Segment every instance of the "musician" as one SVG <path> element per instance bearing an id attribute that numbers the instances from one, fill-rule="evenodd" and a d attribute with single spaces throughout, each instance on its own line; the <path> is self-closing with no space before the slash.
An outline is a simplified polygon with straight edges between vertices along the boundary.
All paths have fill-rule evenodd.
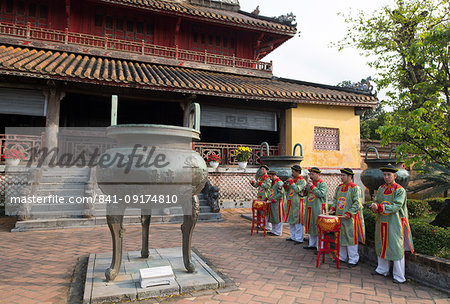
<path id="1" fill-rule="evenodd" d="M 269 220 L 272 225 L 272 230 L 267 234 L 274 236 L 281 236 L 282 232 L 284 216 L 284 209 L 283 202 L 284 192 L 283 183 L 280 178 L 279 179 L 275 170 L 269 170 L 268 174 L 272 182 L 269 196 L 266 199 L 266 201 L 271 202 L 269 211 L 270 215 L 270 219 Z"/>
<path id="2" fill-rule="evenodd" d="M 260 174 L 261 174 L 257 181 L 252 180 L 250 183 L 252 186 L 257 188 L 257 200 L 264 201 L 266 200 L 270 193 L 270 189 L 272 184 L 272 182 L 267 173 L 270 169 L 267 165 L 261 164 L 260 169 Z M 268 221 L 268 217 L 266 217 L 266 230 L 268 229 L 271 230 L 271 224 L 267 223 Z M 258 211 L 261 212 L 262 214 L 262 211 Z"/>
<path id="3" fill-rule="evenodd" d="M 390 261 L 393 261 L 393 282 L 399 284 L 406 282 L 405 275 L 405 268 L 404 251 L 414 251 L 412 237 L 408 220 L 407 199 L 405 188 L 395 182 L 397 169 L 390 164 L 380 168 L 383 173 L 383 177 L 386 184 L 379 187 L 374 201 L 371 205 L 372 211 L 377 214 L 375 233 L 375 246 L 378 257 L 378 267 L 371 274 L 376 275 L 389 276 Z"/>
<path id="4" fill-rule="evenodd" d="M 341 221 L 340 236 L 340 250 L 339 259 L 343 262 L 348 262 L 348 267 L 352 268 L 357 265 L 359 260 L 358 247 L 358 241 L 365 243 L 365 231 L 362 201 L 363 197 L 361 188 L 353 182 L 354 171 L 349 168 L 340 169 L 342 183 L 336 188 L 333 200 L 333 204 L 330 210 L 329 214 L 335 214 L 343 217 Z"/>
<path id="5" fill-rule="evenodd" d="M 321 170 L 316 167 L 312 167 L 309 171 L 309 180 L 306 187 L 307 191 L 306 208 L 304 219 L 305 230 L 304 233 L 309 235 L 309 246 L 303 247 L 306 249 L 314 249 L 318 250 L 318 231 L 316 223 L 317 217 L 320 214 L 325 214 L 327 210 L 327 196 L 328 188 L 326 184 L 320 177 Z"/>
<path id="6" fill-rule="evenodd" d="M 290 224 L 290 238 L 287 238 L 286 241 L 293 241 L 295 245 L 303 243 L 303 226 L 304 204 L 304 200 L 301 194 L 306 186 L 306 180 L 301 176 L 301 172 L 302 168 L 298 165 L 291 166 L 292 174 L 292 178 L 290 178 L 285 182 L 284 187 L 286 192 L 285 203 L 286 217 L 285 221 Z"/>
<path id="7" fill-rule="evenodd" d="M 263 201 L 267 198 L 270 192 L 270 190 L 272 182 L 267 173 L 270 170 L 268 166 L 264 165 L 260 165 L 260 173 L 261 175 L 256 182 L 253 180 L 250 182 L 253 187 L 257 188 L 258 192 L 257 193 L 257 199 Z"/>

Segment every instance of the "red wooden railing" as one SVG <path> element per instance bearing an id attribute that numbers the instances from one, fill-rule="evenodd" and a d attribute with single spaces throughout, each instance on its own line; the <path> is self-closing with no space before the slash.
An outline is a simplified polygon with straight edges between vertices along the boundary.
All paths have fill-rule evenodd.
<path id="1" fill-rule="evenodd" d="M 177 47 L 169 47 L 145 43 L 144 39 L 140 42 L 117 39 L 106 36 L 100 36 L 71 32 L 67 30 L 63 31 L 43 28 L 31 26 L 29 23 L 25 25 L 1 22 L 0 25 L 0 35 L 5 35 L 17 37 L 55 42 L 101 48 L 107 50 L 125 51 L 125 52 L 159 57 L 178 60 L 196 62 L 213 65 L 233 67 L 249 69 L 268 72 L 272 73 L 272 62 L 268 63 L 255 60 L 239 58 L 232 56 L 227 56 L 209 53 L 205 50 L 204 52 L 200 52 L 181 49 Z"/>
<path id="2" fill-rule="evenodd" d="M 25 161 L 27 161 L 32 157 L 36 158 L 39 155 L 32 155 L 33 152 L 40 151 L 41 147 L 43 146 L 43 142 L 44 136 L 23 135 L 9 134 L 0 134 L 0 163 L 3 163 L 5 161 L 3 155 L 6 149 L 17 149 L 23 152 L 25 156 Z"/>
<path id="3" fill-rule="evenodd" d="M 196 142 L 194 145 L 194 149 L 207 161 L 209 154 L 215 154 L 220 156 L 222 160 L 222 165 L 233 165 L 237 164 L 236 156 L 235 150 L 239 147 L 243 146 L 248 147 L 252 149 L 252 155 L 248 162 L 251 165 L 258 165 L 260 162 L 261 151 L 260 150 L 260 145 L 231 144 L 218 143 Z M 279 155 L 279 146 L 269 146 L 269 151 L 270 155 Z"/>
<path id="4" fill-rule="evenodd" d="M 192 147 L 207 161 L 209 154 L 216 154 L 220 156 L 222 160 L 222 165 L 233 165 L 237 164 L 235 157 L 235 150 L 239 147 L 245 146 L 252 149 L 252 155 L 248 162 L 251 165 L 258 165 L 261 154 L 259 145 L 234 144 L 218 143 L 196 142 Z M 45 135 L 35 136 L 8 134 L 0 134 L 0 154 L 1 156 L 6 148 L 17 148 L 24 152 L 27 162 L 31 157 L 34 161 L 38 161 L 39 155 L 32 155 L 32 153 L 40 153 L 40 149 L 43 145 Z M 111 141 L 108 141 L 97 134 L 88 133 L 84 136 L 97 136 L 98 140 L 94 142 L 91 140 L 87 143 L 74 137 L 68 139 L 69 135 L 78 136 L 81 134 L 74 134 L 65 132 L 59 136 L 59 141 L 61 153 L 67 153 L 75 155 L 81 151 L 90 151 L 93 146 L 99 148 L 99 153 L 103 153 L 104 151 L 112 146 Z M 279 155 L 279 146 L 269 146 L 270 155 Z M 4 159 L 0 158 L 0 162 L 4 162 Z M 71 144 L 66 144 L 68 142 Z"/>

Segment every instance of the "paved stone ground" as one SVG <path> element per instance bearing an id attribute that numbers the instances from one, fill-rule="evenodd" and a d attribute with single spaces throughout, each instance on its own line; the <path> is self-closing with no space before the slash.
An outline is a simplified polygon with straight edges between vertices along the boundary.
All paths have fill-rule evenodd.
<path id="1" fill-rule="evenodd" d="M 239 288 L 234 291 L 227 291 L 211 294 L 199 294 L 195 297 L 177 297 L 164 300 L 164 302 L 189 303 L 325 303 L 393 303 L 450 303 L 447 294 L 410 282 L 403 285 L 396 285 L 388 278 L 370 275 L 371 267 L 364 264 L 349 270 L 345 265 L 338 271 L 329 259 L 316 270 L 315 265 L 316 256 L 310 251 L 285 241 L 288 231 L 284 231 L 283 237 L 265 237 L 258 235 L 250 236 L 250 223 L 239 216 L 241 211 L 248 214 L 249 210 L 223 211 L 224 222 L 214 223 L 198 223 L 194 231 L 193 241 L 195 248 L 221 272 L 233 280 Z M 15 222 L 8 218 L 1 218 L 0 225 L 0 304 L 31 303 L 66 303 L 71 277 L 78 259 L 82 260 L 90 253 L 103 252 L 111 250 L 109 230 L 105 228 L 93 228 L 9 233 Z M 181 246 L 181 232 L 178 224 L 159 224 L 151 227 L 150 246 L 156 248 Z M 140 250 L 140 226 L 128 226 L 126 231 L 124 250 Z M 146 300 L 140 304 L 154 303 L 154 300 Z"/>

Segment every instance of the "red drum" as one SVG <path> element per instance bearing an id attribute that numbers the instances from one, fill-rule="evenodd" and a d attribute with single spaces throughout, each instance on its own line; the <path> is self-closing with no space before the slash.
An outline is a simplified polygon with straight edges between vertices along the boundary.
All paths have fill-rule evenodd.
<path id="1" fill-rule="evenodd" d="M 341 218 L 338 216 L 322 214 L 319 214 L 317 218 L 317 223 L 318 227 L 323 231 L 321 232 L 335 232 L 340 230 L 340 224 Z"/>
<path id="2" fill-rule="evenodd" d="M 266 236 L 266 229 L 265 231 L 266 223 L 266 219 L 269 215 L 269 210 L 268 205 L 269 204 L 264 201 L 254 200 L 252 204 L 252 222 L 251 235 L 253 235 L 253 232 L 255 225 L 257 234 L 261 228 L 264 232 L 264 236 Z"/>
<path id="3" fill-rule="evenodd" d="M 266 207 L 267 203 L 264 201 L 254 200 L 252 204 L 252 208 L 255 209 L 261 209 Z"/>

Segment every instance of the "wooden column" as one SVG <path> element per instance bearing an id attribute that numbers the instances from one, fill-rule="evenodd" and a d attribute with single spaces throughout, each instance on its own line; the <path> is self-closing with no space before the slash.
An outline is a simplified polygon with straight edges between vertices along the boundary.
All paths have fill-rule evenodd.
<path id="1" fill-rule="evenodd" d="M 293 155 L 291 154 L 286 154 L 286 111 L 288 110 L 281 110 L 279 114 L 279 122 L 278 127 L 279 125 L 280 143 L 280 155 Z M 292 151 L 288 152 L 291 153 L 292 153 Z"/>
<path id="2" fill-rule="evenodd" d="M 49 151 L 53 149 L 58 147 L 58 134 L 59 130 L 60 108 L 60 103 L 61 99 L 65 96 L 65 92 L 62 91 L 55 87 L 51 87 L 47 90 L 43 92 L 46 98 L 47 107 L 46 116 L 45 144 L 45 148 Z M 43 163 L 47 164 L 48 159 Z"/>
<path id="3" fill-rule="evenodd" d="M 189 127 L 189 110 L 190 104 L 193 102 L 187 101 L 184 103 L 180 104 L 183 110 L 183 127 Z"/>
<path id="4" fill-rule="evenodd" d="M 111 111 L 111 126 L 113 126 L 117 125 L 118 106 L 118 96 L 116 95 L 112 95 L 111 102 L 112 100 Z"/>
<path id="5" fill-rule="evenodd" d="M 182 102 L 180 102 L 180 105 L 183 111 L 183 127 L 189 127 L 189 114 L 190 116 L 189 109 L 190 105 L 195 101 L 197 95 L 193 94 L 191 95 L 190 95 Z"/>
<path id="6" fill-rule="evenodd" d="M 71 12 L 70 0 L 65 0 L 65 11 L 66 23 L 66 27 L 70 32 L 71 28 L 71 22 L 70 18 Z"/>

